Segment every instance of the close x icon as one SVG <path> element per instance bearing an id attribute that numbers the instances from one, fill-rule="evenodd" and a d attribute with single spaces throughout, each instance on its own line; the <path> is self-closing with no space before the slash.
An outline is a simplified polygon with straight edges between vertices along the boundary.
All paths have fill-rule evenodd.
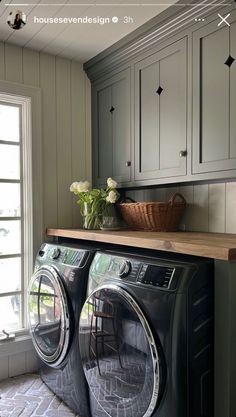
<path id="1" fill-rule="evenodd" d="M 230 26 L 230 24 L 227 19 L 230 17 L 230 13 L 228 13 L 225 17 L 221 16 L 222 15 L 218 13 L 218 17 L 222 20 L 218 23 L 218 27 L 222 25 L 223 24 L 227 24 L 225 25 Z"/>

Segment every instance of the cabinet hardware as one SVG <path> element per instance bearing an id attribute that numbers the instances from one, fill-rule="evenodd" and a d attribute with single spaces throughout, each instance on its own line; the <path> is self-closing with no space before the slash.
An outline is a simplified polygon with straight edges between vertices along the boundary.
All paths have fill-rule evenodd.
<path id="1" fill-rule="evenodd" d="M 110 113 L 114 113 L 112 112 L 116 109 L 112 106 L 110 110 Z"/>
<path id="2" fill-rule="evenodd" d="M 225 62 L 224 64 L 228 66 L 230 68 L 233 63 L 235 60 L 230 54 L 229 56 Z"/>
<path id="3" fill-rule="evenodd" d="M 163 89 L 160 85 L 159 87 L 156 91 L 156 93 L 160 96 L 163 90 Z"/>
<path id="4" fill-rule="evenodd" d="M 131 161 L 126 161 L 126 167 L 130 167 L 131 165 Z"/>
<path id="5" fill-rule="evenodd" d="M 179 152 L 179 156 L 182 157 L 186 157 L 187 155 L 187 150 L 182 150 Z"/>

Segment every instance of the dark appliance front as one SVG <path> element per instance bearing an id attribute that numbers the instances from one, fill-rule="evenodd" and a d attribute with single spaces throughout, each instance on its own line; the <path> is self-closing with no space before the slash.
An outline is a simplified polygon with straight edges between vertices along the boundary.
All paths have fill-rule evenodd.
<path id="1" fill-rule="evenodd" d="M 59 396 L 71 409 L 82 417 L 90 417 L 87 383 L 85 379 L 78 349 L 78 326 L 81 309 L 85 299 L 89 265 L 94 255 L 94 251 L 67 245 L 67 246 L 43 244 L 38 253 L 35 264 L 35 270 L 29 285 L 28 294 L 28 314 L 30 330 L 34 346 L 40 359 L 40 374 L 43 380 L 53 392 Z"/>
<path id="2" fill-rule="evenodd" d="M 209 417 L 213 417 L 213 316 L 213 263 L 209 260 L 197 259 L 186 261 L 174 259 L 155 258 L 121 255 L 113 253 L 97 252 L 91 265 L 88 283 L 87 299 L 82 310 L 83 320 L 80 321 L 79 341 L 84 372 L 88 382 L 92 417 L 98 417 Z"/>

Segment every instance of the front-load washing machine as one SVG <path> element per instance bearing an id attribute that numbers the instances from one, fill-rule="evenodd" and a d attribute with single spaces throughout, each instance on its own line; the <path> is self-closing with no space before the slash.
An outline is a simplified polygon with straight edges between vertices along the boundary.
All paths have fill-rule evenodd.
<path id="1" fill-rule="evenodd" d="M 28 312 L 29 326 L 34 346 L 40 359 L 40 373 L 43 380 L 53 392 L 59 396 L 71 409 L 82 417 L 90 417 L 87 383 L 84 376 L 78 348 L 78 326 L 81 309 L 85 300 L 89 265 L 94 255 L 94 250 L 65 245 L 43 244 L 37 254 L 34 273 L 30 282 L 28 292 Z"/>
<path id="2" fill-rule="evenodd" d="M 80 323 L 79 343 L 84 372 L 88 383 L 92 417 L 213 417 L 213 329 L 214 325 L 213 286 L 213 261 L 206 259 L 162 255 L 142 256 L 101 252 L 97 252 L 91 265 L 88 282 L 87 299 L 83 307 Z"/>

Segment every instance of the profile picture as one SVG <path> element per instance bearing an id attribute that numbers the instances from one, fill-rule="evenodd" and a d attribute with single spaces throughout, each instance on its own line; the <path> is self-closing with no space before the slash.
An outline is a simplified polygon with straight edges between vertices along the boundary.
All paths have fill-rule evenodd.
<path id="1" fill-rule="evenodd" d="M 26 24 L 26 17 L 25 13 L 19 10 L 15 10 L 17 11 L 11 11 L 8 16 L 7 22 L 11 29 L 18 30 L 23 28 Z"/>

